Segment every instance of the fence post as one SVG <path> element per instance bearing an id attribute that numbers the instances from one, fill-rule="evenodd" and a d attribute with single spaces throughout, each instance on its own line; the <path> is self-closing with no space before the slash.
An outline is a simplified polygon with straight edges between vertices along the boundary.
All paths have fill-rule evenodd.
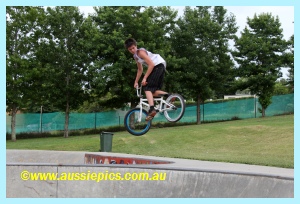
<path id="1" fill-rule="evenodd" d="M 40 131 L 42 134 L 42 113 L 43 115 L 42 108 L 44 106 L 41 106 L 40 115 Z"/>
<path id="2" fill-rule="evenodd" d="M 203 100 L 203 109 L 202 107 L 203 111 L 203 121 L 204 123 L 204 119 L 205 115 L 204 117 L 205 111 L 204 113 L 205 109 L 204 111 L 205 102 Z"/>
<path id="3" fill-rule="evenodd" d="M 94 129 L 96 129 L 96 114 L 97 114 L 95 110 L 94 115 Z"/>
<path id="4" fill-rule="evenodd" d="M 254 93 L 254 103 L 255 115 L 255 119 L 256 117 L 256 110 L 257 112 L 256 103 L 256 95 Z"/>

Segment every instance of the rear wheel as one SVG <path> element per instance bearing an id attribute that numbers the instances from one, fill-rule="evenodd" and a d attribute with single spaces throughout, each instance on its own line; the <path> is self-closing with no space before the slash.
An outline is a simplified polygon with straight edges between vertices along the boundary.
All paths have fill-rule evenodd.
<path id="1" fill-rule="evenodd" d="M 179 94 L 171 94 L 166 100 L 165 108 L 164 115 L 166 119 L 170 122 L 176 122 L 180 120 L 184 114 L 185 110 L 185 102 L 183 97 Z"/>
<path id="2" fill-rule="evenodd" d="M 151 126 L 151 121 L 145 121 L 146 117 L 148 114 L 146 110 L 142 109 L 142 113 L 140 118 L 140 108 L 136 108 L 129 110 L 126 114 L 124 120 L 124 125 L 127 131 L 133 135 L 138 136 L 144 135 L 144 134 L 148 132 Z"/>

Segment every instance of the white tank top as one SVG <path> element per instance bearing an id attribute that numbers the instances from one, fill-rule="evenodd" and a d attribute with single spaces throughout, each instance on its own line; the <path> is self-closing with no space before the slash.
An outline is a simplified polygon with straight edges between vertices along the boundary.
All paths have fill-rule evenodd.
<path id="1" fill-rule="evenodd" d="M 146 52 L 149 57 L 153 62 L 155 66 L 161 63 L 164 64 L 164 65 L 166 69 L 166 61 L 158 54 L 154 54 L 149 51 L 145 50 L 147 49 L 141 48 L 137 50 L 142 50 L 146 51 Z M 135 53 L 133 57 L 138 61 L 136 62 L 138 62 L 147 66 L 148 66 L 146 62 Z"/>

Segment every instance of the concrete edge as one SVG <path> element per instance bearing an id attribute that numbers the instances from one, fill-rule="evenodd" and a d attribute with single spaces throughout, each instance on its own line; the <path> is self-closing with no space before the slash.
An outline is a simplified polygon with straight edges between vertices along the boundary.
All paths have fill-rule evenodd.
<path id="1" fill-rule="evenodd" d="M 294 181 L 294 177 L 285 176 L 268 174 L 260 173 L 251 173 L 239 171 L 218 170 L 212 169 L 190 168 L 186 167 L 182 168 L 178 167 L 172 167 L 153 165 L 129 165 L 107 164 L 70 164 L 38 163 L 7 163 L 6 166 L 41 166 L 70 167 L 96 167 L 103 168 L 101 167 L 110 168 L 125 168 L 144 169 L 167 170 L 175 171 L 179 171 L 200 172 L 212 173 L 231 174 L 248 176 L 263 177 L 274 178 Z"/>

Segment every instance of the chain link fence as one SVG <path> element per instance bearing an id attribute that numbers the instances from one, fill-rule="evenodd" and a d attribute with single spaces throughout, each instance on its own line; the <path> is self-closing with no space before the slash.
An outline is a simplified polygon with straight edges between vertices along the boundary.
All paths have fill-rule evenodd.
<path id="1" fill-rule="evenodd" d="M 257 98 L 253 97 L 254 98 L 249 98 L 214 101 L 203 103 L 200 107 L 201 121 L 207 122 L 216 121 L 238 119 L 242 119 L 259 117 L 262 115 L 259 111 L 261 108 Z M 57 112 L 53 113 L 35 113 L 17 114 L 16 119 L 16 133 L 27 132 L 42 132 L 59 131 L 64 130 L 65 118 L 65 114 L 61 112 Z M 128 110 L 118 110 L 114 111 L 89 113 L 70 113 L 69 120 L 69 130 L 95 129 L 104 127 L 119 126 L 123 126 L 124 116 Z M 272 96 L 272 104 L 266 109 L 266 116 L 271 116 L 292 113 L 294 112 L 294 94 L 289 94 L 285 95 Z M 196 105 L 187 105 L 185 113 L 180 122 L 196 122 L 197 118 L 197 109 Z M 6 132 L 11 134 L 11 116 L 7 115 L 6 118 Z M 167 122 L 162 113 L 156 115 L 153 122 Z"/>

